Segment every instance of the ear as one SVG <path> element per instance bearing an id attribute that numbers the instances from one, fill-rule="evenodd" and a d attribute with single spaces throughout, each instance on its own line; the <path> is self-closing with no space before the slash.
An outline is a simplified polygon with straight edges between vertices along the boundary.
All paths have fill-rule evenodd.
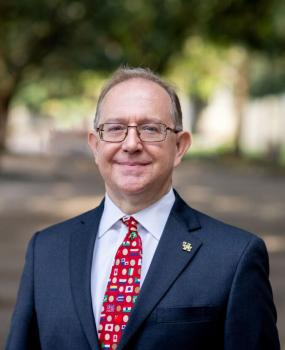
<path id="1" fill-rule="evenodd" d="M 94 131 L 90 131 L 88 134 L 88 143 L 90 148 L 92 152 L 96 163 L 97 163 L 97 157 L 98 147 L 99 141 L 100 141 L 96 132 Z"/>
<path id="2" fill-rule="evenodd" d="M 178 166 L 180 163 L 183 157 L 191 145 L 191 135 L 190 133 L 186 131 L 182 131 L 177 134 L 176 147 L 176 154 L 174 163 L 174 167 Z"/>

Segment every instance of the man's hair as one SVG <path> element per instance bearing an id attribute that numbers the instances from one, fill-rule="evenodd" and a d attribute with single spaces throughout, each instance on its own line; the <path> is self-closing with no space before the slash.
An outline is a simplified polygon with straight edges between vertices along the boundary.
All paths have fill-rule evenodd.
<path id="1" fill-rule="evenodd" d="M 160 76 L 154 73 L 151 69 L 147 68 L 135 67 L 121 67 L 115 71 L 110 80 L 106 83 L 101 92 L 98 99 L 96 111 L 94 121 L 94 128 L 96 129 L 98 126 L 100 115 L 101 106 L 104 99 L 107 94 L 112 88 L 120 83 L 124 82 L 128 80 L 137 78 L 146 80 L 151 81 L 157 84 L 163 88 L 168 94 L 170 98 L 171 102 L 171 109 L 170 113 L 174 123 L 176 130 L 182 130 L 183 127 L 182 122 L 182 114 L 180 102 L 175 90 L 170 84 L 163 80 L 162 80 Z"/>

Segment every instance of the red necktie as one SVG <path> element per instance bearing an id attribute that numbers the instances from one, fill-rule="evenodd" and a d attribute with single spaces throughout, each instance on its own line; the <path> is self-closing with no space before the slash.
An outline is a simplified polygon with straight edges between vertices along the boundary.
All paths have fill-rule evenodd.
<path id="1" fill-rule="evenodd" d="M 129 318 L 140 289 L 140 283 L 142 256 L 142 242 L 137 230 L 137 221 L 132 217 L 125 217 L 121 219 L 128 228 L 128 231 L 115 256 L 103 301 L 98 334 L 100 343 L 101 349 L 116 349 L 120 340 Z"/>

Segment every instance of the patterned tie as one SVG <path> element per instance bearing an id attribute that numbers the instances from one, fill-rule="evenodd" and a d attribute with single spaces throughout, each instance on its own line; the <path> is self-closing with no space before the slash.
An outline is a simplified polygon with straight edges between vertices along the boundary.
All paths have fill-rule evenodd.
<path id="1" fill-rule="evenodd" d="M 142 256 L 142 242 L 137 230 L 137 221 L 132 217 L 123 217 L 121 221 L 128 227 L 128 231 L 115 256 L 103 301 L 98 335 L 101 347 L 101 349 L 116 349 L 123 333 L 140 290 L 140 283 Z"/>

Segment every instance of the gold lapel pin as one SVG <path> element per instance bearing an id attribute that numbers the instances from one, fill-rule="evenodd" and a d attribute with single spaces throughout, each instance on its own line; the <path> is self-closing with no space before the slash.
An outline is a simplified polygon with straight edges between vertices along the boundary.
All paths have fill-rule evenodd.
<path id="1" fill-rule="evenodd" d="M 182 244 L 182 249 L 185 251 L 190 252 L 192 249 L 192 244 L 189 242 L 183 241 Z"/>

